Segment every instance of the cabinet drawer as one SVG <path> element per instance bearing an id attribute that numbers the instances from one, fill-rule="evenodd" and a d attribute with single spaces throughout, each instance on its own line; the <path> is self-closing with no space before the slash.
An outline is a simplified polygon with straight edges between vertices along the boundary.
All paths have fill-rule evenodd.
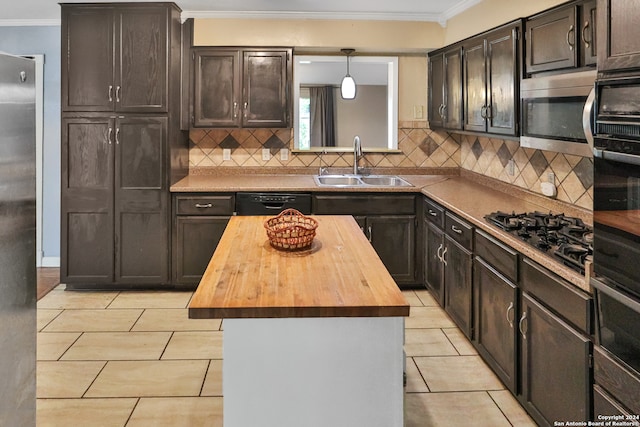
<path id="1" fill-rule="evenodd" d="M 476 255 L 482 258 L 497 270 L 513 282 L 517 282 L 518 252 L 498 241 L 481 230 L 476 230 L 475 241 L 475 247 L 474 251 Z"/>
<path id="2" fill-rule="evenodd" d="M 473 227 L 468 223 L 449 212 L 446 212 L 445 217 L 445 233 L 461 245 L 466 249 L 471 251 L 473 248 Z"/>
<path id="3" fill-rule="evenodd" d="M 445 218 L 445 209 L 436 203 L 429 199 L 425 198 L 423 202 L 423 207 L 424 217 L 430 222 L 434 224 L 440 228 L 444 228 Z"/>
<path id="4" fill-rule="evenodd" d="M 579 290 L 569 283 L 533 261 L 525 258 L 520 262 L 520 279 L 521 287 L 536 298 L 580 330 L 589 335 L 593 333 L 593 299 L 587 294 Z"/>
<path id="5" fill-rule="evenodd" d="M 194 196 L 179 195 L 175 197 L 176 205 L 176 215 L 233 215 L 235 203 L 235 198 L 233 194 L 226 194 L 224 195 Z"/>
<path id="6" fill-rule="evenodd" d="M 607 391 L 613 397 L 629 409 L 632 414 L 640 414 L 640 402 L 637 398 L 640 394 L 640 378 L 635 374 L 612 358 L 605 350 L 598 346 L 594 346 L 594 378 L 595 382 Z"/>

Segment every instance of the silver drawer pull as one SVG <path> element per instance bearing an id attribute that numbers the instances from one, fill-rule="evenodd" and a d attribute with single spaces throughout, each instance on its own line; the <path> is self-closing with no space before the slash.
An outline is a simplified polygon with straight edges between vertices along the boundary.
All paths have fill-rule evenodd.
<path id="1" fill-rule="evenodd" d="M 212 203 L 203 204 L 197 203 L 196 202 L 195 207 L 200 209 L 207 208 L 211 208 L 213 207 Z"/>
<path id="2" fill-rule="evenodd" d="M 429 208 L 428 212 L 430 216 L 436 217 L 437 215 L 438 214 L 434 211 L 430 209 Z"/>
<path id="3" fill-rule="evenodd" d="M 447 266 L 447 262 L 446 257 L 445 257 L 448 250 L 448 247 L 444 247 L 444 251 L 442 253 L 442 262 L 443 262 L 445 266 Z"/>
<path id="4" fill-rule="evenodd" d="M 513 323 L 514 317 L 509 315 L 511 314 L 509 313 L 514 313 L 514 306 L 513 302 L 510 302 L 509 306 L 508 306 L 506 314 L 506 318 L 511 328 L 513 328 Z"/>
<path id="5" fill-rule="evenodd" d="M 525 311 L 522 315 L 522 316 L 519 322 L 519 330 L 524 340 L 525 339 L 526 341 L 527 337 L 526 323 L 527 313 L 526 311 Z"/>
<path id="6" fill-rule="evenodd" d="M 451 228 L 454 232 L 458 234 L 462 234 L 463 232 L 462 230 L 458 228 L 454 225 L 452 225 Z"/>

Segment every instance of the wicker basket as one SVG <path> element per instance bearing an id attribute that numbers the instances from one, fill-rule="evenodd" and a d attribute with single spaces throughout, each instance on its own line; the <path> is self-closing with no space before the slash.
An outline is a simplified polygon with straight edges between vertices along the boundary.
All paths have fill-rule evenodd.
<path id="1" fill-rule="evenodd" d="M 271 245 L 278 249 L 287 250 L 298 250 L 308 248 L 312 243 L 318 224 L 316 220 L 306 216 L 295 209 L 290 208 L 283 211 L 278 215 L 265 221 L 264 226 L 267 232 L 267 235 Z"/>

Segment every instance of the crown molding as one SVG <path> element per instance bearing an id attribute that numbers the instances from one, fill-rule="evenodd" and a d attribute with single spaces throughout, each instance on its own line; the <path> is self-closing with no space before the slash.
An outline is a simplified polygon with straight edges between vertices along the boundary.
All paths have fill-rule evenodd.
<path id="1" fill-rule="evenodd" d="M 483 0 L 465 0 L 461 2 L 446 10 L 441 16 L 441 20 L 437 21 L 444 27 L 446 27 L 446 22 L 453 17 L 463 12 L 467 9 L 480 3 Z"/>
<path id="2" fill-rule="evenodd" d="M 183 11 L 181 17 L 183 21 L 190 18 L 199 18 L 203 19 L 207 18 L 230 19 L 304 19 L 327 20 L 358 20 L 381 21 L 410 21 L 433 22 L 440 22 L 441 15 L 424 13 L 396 13 L 374 12 L 304 12 L 282 11 Z"/>
<path id="3" fill-rule="evenodd" d="M 13 26 L 17 27 L 30 26 L 61 26 L 61 20 L 59 19 L 0 19 L 0 26 Z"/>

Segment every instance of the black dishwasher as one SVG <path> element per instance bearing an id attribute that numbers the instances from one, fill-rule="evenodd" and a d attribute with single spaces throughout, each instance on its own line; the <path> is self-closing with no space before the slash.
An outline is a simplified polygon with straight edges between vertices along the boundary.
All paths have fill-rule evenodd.
<path id="1" fill-rule="evenodd" d="M 293 208 L 304 214 L 311 214 L 311 194 L 307 193 L 237 193 L 236 198 L 236 211 L 237 215 L 275 215 L 288 208 Z"/>

